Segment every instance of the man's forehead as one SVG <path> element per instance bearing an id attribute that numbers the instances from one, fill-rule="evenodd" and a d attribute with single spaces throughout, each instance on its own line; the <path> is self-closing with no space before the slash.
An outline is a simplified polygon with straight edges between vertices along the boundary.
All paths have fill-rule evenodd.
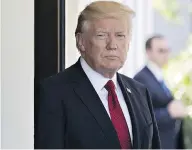
<path id="1" fill-rule="evenodd" d="M 111 24 L 109 23 L 113 22 L 113 24 L 120 25 L 128 24 L 129 20 L 124 18 L 102 18 L 101 19 L 97 19 L 90 21 L 94 24 L 103 25 Z"/>
<path id="2" fill-rule="evenodd" d="M 114 31 L 123 32 L 127 30 L 128 30 L 129 27 L 128 24 L 118 21 L 120 22 L 113 23 L 113 24 L 105 22 L 92 22 L 91 26 L 89 27 L 93 28 L 91 29 L 97 32 L 103 31 L 104 32 Z"/>
<path id="3" fill-rule="evenodd" d="M 152 40 L 152 45 L 157 46 L 168 46 L 168 44 L 166 40 L 167 39 L 161 38 L 156 38 Z"/>
<path id="4" fill-rule="evenodd" d="M 110 31 L 119 32 L 125 32 L 126 30 L 127 29 L 117 28 L 112 28 L 114 29 L 106 28 L 95 28 L 95 31 L 98 32 L 112 32 Z"/>

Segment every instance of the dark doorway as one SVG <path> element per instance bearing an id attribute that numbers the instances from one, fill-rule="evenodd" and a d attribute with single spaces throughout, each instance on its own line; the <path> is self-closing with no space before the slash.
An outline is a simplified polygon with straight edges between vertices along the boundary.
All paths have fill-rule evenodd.
<path id="1" fill-rule="evenodd" d="M 35 80 L 38 81 L 57 73 L 58 72 L 64 70 L 64 44 L 65 38 L 64 40 L 65 30 L 65 1 L 63 0 L 35 0 Z"/>
<path id="2" fill-rule="evenodd" d="M 35 27 L 34 25 L 35 31 L 35 72 L 34 87 L 35 97 L 34 104 L 35 108 L 34 121 L 36 127 L 37 122 L 38 108 L 39 99 L 38 98 L 39 96 L 38 91 L 39 83 L 44 79 L 59 72 L 64 70 L 65 66 L 65 0 L 35 0 Z"/>

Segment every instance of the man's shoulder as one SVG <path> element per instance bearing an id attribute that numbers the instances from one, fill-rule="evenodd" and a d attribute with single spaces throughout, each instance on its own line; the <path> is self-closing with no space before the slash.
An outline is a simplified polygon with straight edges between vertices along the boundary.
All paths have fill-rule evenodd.
<path id="1" fill-rule="evenodd" d="M 140 77 L 145 75 L 147 72 L 147 66 L 145 66 L 135 74 L 134 78 Z"/>
<path id="2" fill-rule="evenodd" d="M 72 66 L 66 69 L 65 70 L 58 73 L 42 80 L 40 83 L 42 85 L 46 87 L 51 87 L 49 86 L 57 87 L 61 85 L 66 85 L 68 84 L 74 79 L 77 72 L 77 70 L 73 64 Z"/>
<path id="3" fill-rule="evenodd" d="M 120 75 L 123 80 L 123 82 L 124 82 L 132 88 L 136 90 L 141 89 L 139 90 L 143 89 L 142 90 L 146 89 L 144 85 L 141 83 L 133 79 L 122 74 L 120 74 Z"/>
<path id="4" fill-rule="evenodd" d="M 147 106 L 147 103 L 146 103 L 148 100 L 147 94 L 148 90 L 147 90 L 146 86 L 139 82 L 133 79 L 121 74 L 120 77 L 121 75 L 122 80 L 127 87 L 130 88 L 131 92 L 133 92 L 133 95 L 138 95 L 136 96 L 143 98 L 141 99 L 138 98 L 137 100 L 141 103 L 145 103 Z M 144 100 L 146 97 L 146 101 Z"/>

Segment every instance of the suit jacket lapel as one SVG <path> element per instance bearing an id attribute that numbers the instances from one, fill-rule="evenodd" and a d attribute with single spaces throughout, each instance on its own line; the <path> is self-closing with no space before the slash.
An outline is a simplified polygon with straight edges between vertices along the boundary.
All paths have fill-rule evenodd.
<path id="1" fill-rule="evenodd" d="M 117 79 L 118 77 L 118 82 L 120 86 L 124 97 L 127 104 L 128 109 L 130 114 L 132 125 L 133 141 L 133 149 L 139 149 L 141 145 L 140 136 L 139 131 L 140 133 L 139 121 L 139 117 L 136 111 L 135 110 L 136 108 L 134 103 L 132 102 L 137 100 L 135 98 L 133 92 L 130 93 L 131 89 L 132 88 L 128 86 L 130 85 L 125 84 L 125 83 L 122 79 L 120 75 L 118 73 Z M 127 88 L 130 90 L 129 92 L 127 89 Z"/>
<path id="2" fill-rule="evenodd" d="M 153 78 L 154 84 L 158 85 L 154 87 L 158 87 L 158 90 L 156 91 L 161 91 L 162 94 L 167 97 L 172 98 L 173 98 L 171 94 L 170 97 L 168 96 L 167 95 L 164 91 L 161 85 L 157 79 L 154 75 L 149 69 L 146 65 L 145 69 L 146 71 L 149 75 L 150 78 L 151 76 L 152 80 Z"/>
<path id="3" fill-rule="evenodd" d="M 146 65 L 146 67 L 144 69 L 149 75 L 153 80 L 155 84 L 157 84 L 160 89 L 162 90 L 160 86 L 161 86 L 157 79 L 154 75 L 149 69 Z"/>
<path id="4" fill-rule="evenodd" d="M 76 68 L 78 68 L 78 71 L 75 73 L 78 74 L 77 80 L 76 80 L 78 84 L 76 84 L 76 86 L 74 88 L 75 93 L 78 95 L 81 100 L 86 106 L 97 122 L 106 137 L 112 148 L 120 149 L 120 145 L 115 130 L 109 117 L 100 99 L 91 83 L 81 67 L 80 63 L 79 61 L 76 65 Z"/>

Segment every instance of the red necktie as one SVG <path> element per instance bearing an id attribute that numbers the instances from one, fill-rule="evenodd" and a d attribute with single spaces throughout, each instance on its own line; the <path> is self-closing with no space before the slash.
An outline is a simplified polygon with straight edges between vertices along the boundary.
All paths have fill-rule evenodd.
<path id="1" fill-rule="evenodd" d="M 108 92 L 108 102 L 109 110 L 111 118 L 111 120 L 116 131 L 120 144 L 122 149 L 131 149 L 131 141 L 129 133 L 129 130 L 124 116 L 118 100 L 115 90 L 115 86 L 112 80 L 109 80 L 105 86 Z"/>

